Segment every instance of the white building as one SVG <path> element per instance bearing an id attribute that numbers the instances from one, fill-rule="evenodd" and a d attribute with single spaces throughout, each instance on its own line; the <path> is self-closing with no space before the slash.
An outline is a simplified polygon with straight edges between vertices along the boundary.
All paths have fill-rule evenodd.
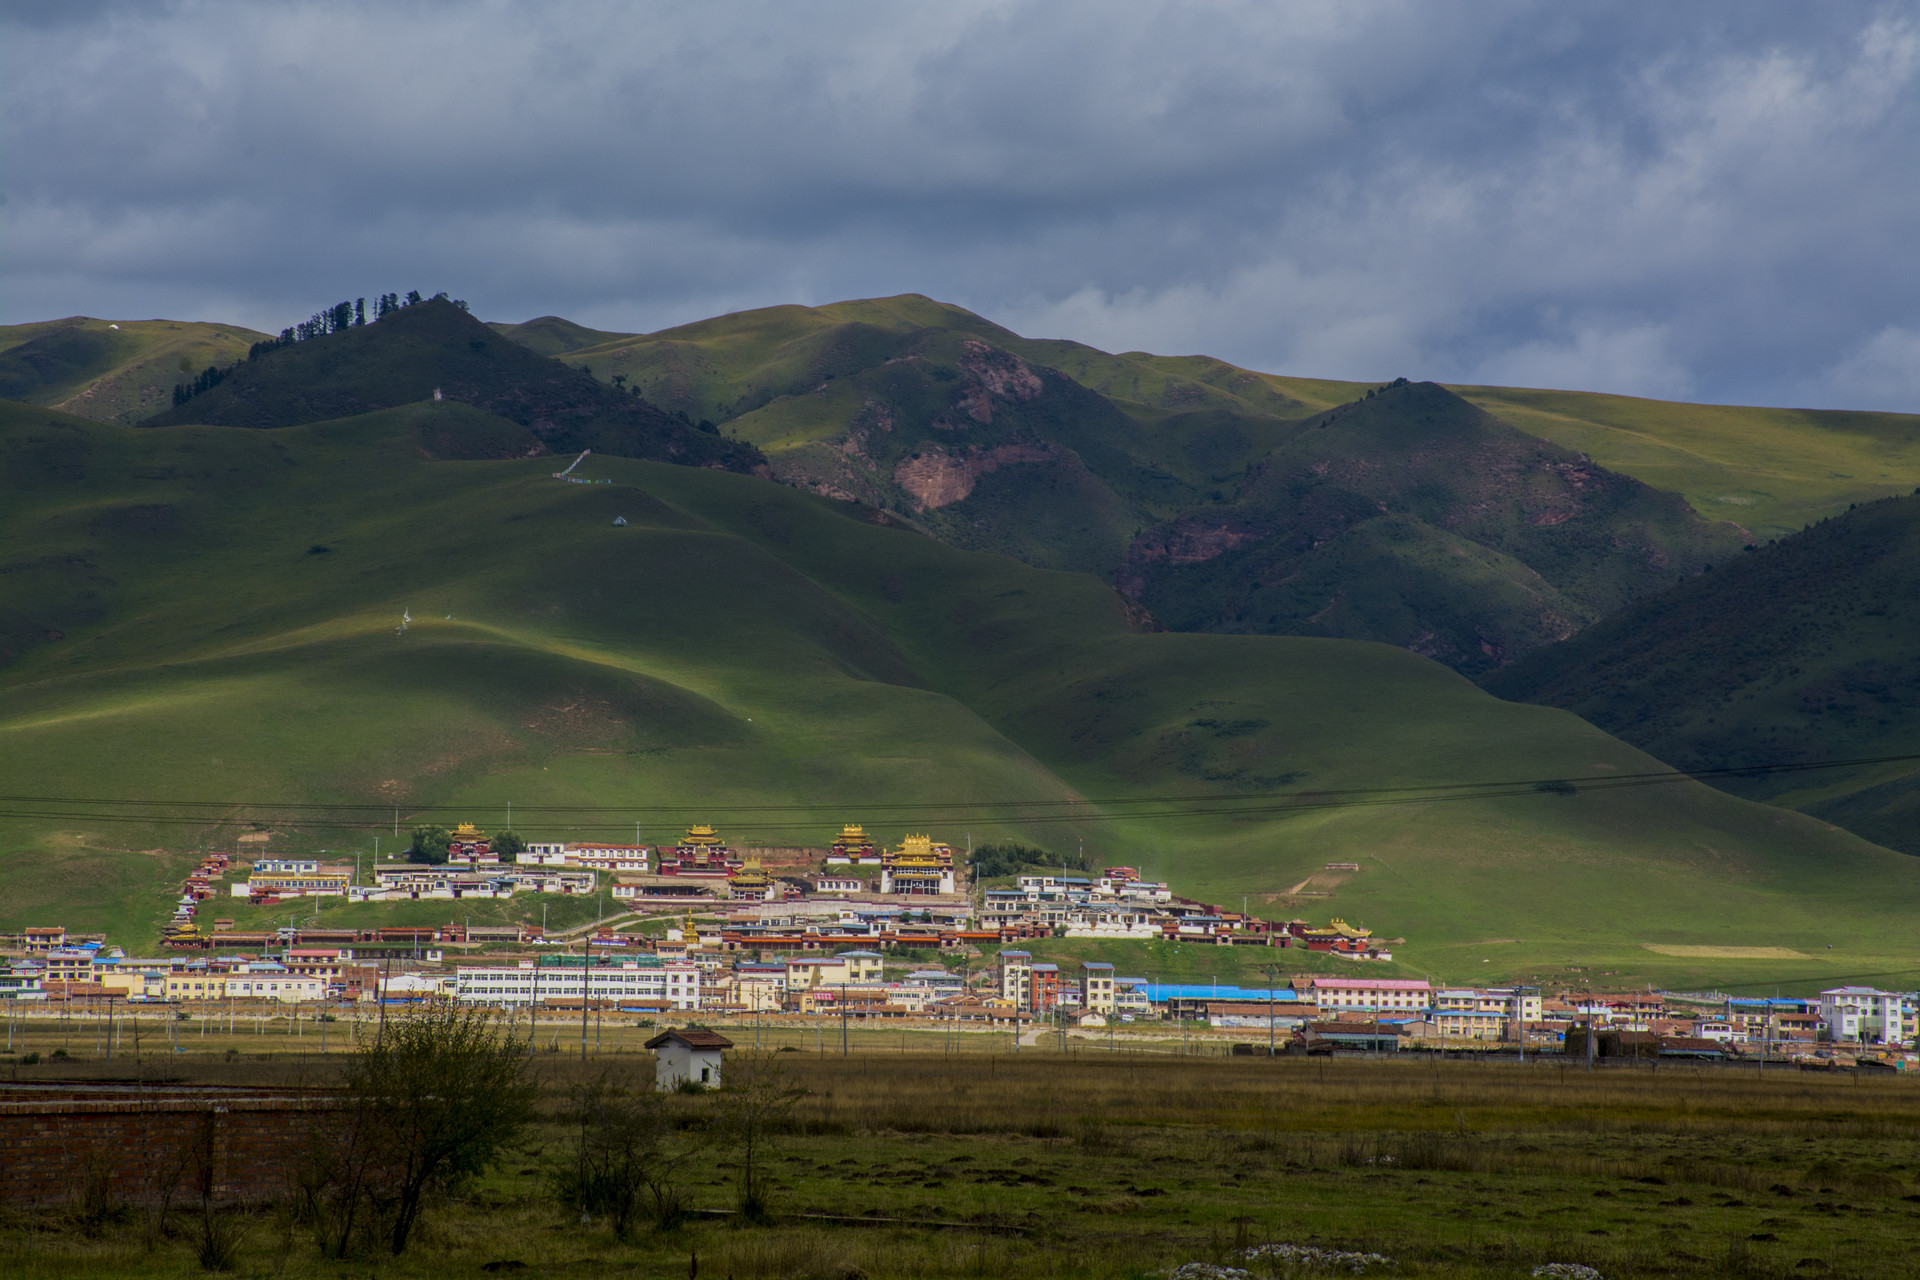
<path id="1" fill-rule="evenodd" d="M 260 961 L 243 964 L 230 972 L 226 979 L 225 995 L 240 999 L 263 999 L 287 1003 L 317 1000 L 326 997 L 328 984 L 325 979 L 311 975 L 293 973 L 277 962 Z"/>
<path id="2" fill-rule="evenodd" d="M 1000 996 L 1020 1010 L 1030 1008 L 1030 980 L 1033 962 L 1031 954 L 1023 950 L 1009 949 L 1000 952 L 998 956 L 1000 987 Z"/>
<path id="3" fill-rule="evenodd" d="M 1868 987 L 1845 986 L 1820 993 L 1820 1018 L 1822 1026 L 1833 1041 L 1872 1044 L 1912 1040 L 1916 1034 L 1916 1003 L 1913 995 L 1887 992 Z"/>
<path id="4" fill-rule="evenodd" d="M 689 1011 L 701 1008 L 702 988 L 699 966 L 683 961 L 663 962 L 648 956 L 590 966 L 537 964 L 530 960 L 508 965 L 457 967 L 454 992 L 462 1003 L 517 1007 L 550 1000 L 579 1001 L 584 991 L 589 1001 L 651 1003 Z"/>
<path id="5" fill-rule="evenodd" d="M 688 1081 L 710 1089 L 722 1085 L 722 1053 L 733 1046 L 731 1041 L 719 1033 L 702 1029 L 674 1029 L 665 1032 L 648 1041 L 646 1047 L 656 1052 L 656 1085 L 660 1091 L 672 1091 Z"/>
<path id="6" fill-rule="evenodd" d="M 541 843 L 529 845 L 515 857 L 519 864 L 559 867 L 576 867 L 599 871 L 647 874 L 652 870 L 653 850 L 650 846 L 618 844 L 594 844 Z"/>

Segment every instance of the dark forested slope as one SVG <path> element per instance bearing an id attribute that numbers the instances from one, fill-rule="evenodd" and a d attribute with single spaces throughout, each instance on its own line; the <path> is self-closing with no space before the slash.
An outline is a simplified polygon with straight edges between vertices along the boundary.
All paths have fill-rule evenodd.
<path id="1" fill-rule="evenodd" d="M 1542 649 L 1482 681 L 1501 697 L 1564 707 L 1683 769 L 1706 769 L 1814 762 L 1920 752 L 1920 497 L 1873 502 L 1747 554 L 1609 617 L 1568 641 Z M 1913 761 L 1849 769 L 1766 773 L 1720 781 L 1728 790 L 1805 809 L 1887 846 L 1920 855 L 1920 770 Z"/>

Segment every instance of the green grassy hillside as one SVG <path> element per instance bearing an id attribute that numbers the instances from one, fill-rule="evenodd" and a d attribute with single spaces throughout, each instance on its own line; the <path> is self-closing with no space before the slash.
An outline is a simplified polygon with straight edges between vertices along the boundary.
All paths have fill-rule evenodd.
<path id="1" fill-rule="evenodd" d="M 488 326 L 497 333 L 541 354 L 551 356 L 632 336 L 624 333 L 594 330 L 556 316 L 545 316 L 517 324 L 490 322 Z"/>
<path id="2" fill-rule="evenodd" d="M 1782 536 L 1858 503 L 1911 491 L 1920 481 L 1920 415 L 1686 404 L 1598 394 L 1485 387 L 1455 387 L 1463 397 L 1521 429 L 1587 455 L 1597 463 L 1682 495 L 1708 518 L 1736 521 L 1761 542 Z"/>
<path id="3" fill-rule="evenodd" d="M 1372 388 L 1275 380 L 1202 357 L 1115 356 L 1069 342 L 1028 340 L 958 308 L 913 295 L 812 308 L 775 307 L 577 348 L 563 358 L 761 447 L 778 477 L 799 488 L 891 509 L 953 546 L 1008 553 L 1036 566 L 1107 576 L 1173 630 L 1320 635 L 1377 640 L 1414 649 L 1472 674 L 1566 634 L 1625 600 L 1663 587 L 1734 551 L 1745 537 L 1732 524 L 1710 524 L 1679 501 L 1510 427 L 1436 386 Z"/>
<path id="4" fill-rule="evenodd" d="M 1366 636 L 1422 652 L 1467 673 L 1491 669 L 1541 644 L 1565 637 L 1608 611 L 1737 552 L 1745 540 L 1730 525 L 1707 525 L 1676 495 L 1661 493 L 1508 426 L 1435 384 L 1396 385 L 1318 417 L 1266 456 L 1227 502 L 1186 513 L 1133 543 L 1120 582 L 1165 624 L 1183 630 Z"/>
<path id="5" fill-rule="evenodd" d="M 466 450 L 449 455 L 450 442 L 437 450 L 437 456 L 516 456 L 591 448 L 636 457 L 662 458 L 689 465 L 716 465 L 743 470 L 762 462 L 757 451 L 671 416 L 654 405 L 501 337 L 451 302 L 436 299 L 392 311 L 378 321 L 273 349 L 252 351 L 214 386 L 143 421 L 148 427 L 199 423 L 252 428 L 284 427 L 443 397 L 519 425 L 519 433 L 491 433 Z"/>
<path id="6" fill-rule="evenodd" d="M 170 406 L 174 386 L 190 380 L 207 366 L 224 366 L 245 356 L 250 345 L 267 335 L 230 325 L 161 320 L 115 322 L 73 316 L 62 320 L 0 327 L 0 398 L 27 402 L 102 421 L 132 423 Z"/>
<path id="7" fill-rule="evenodd" d="M 1920 676 L 1913 659 L 1920 633 L 1920 497 L 1874 502 L 1738 558 L 1703 577 L 1625 609 L 1568 642 L 1541 650 L 1485 680 L 1501 696 L 1566 707 L 1674 764 L 1694 770 L 1920 753 Z M 1920 762 L 1906 761 L 1845 770 L 1732 777 L 1718 783 L 1729 790 L 1813 813 L 1886 845 L 1920 855 Z"/>
<path id="8" fill-rule="evenodd" d="M 816 843 L 843 821 L 864 821 L 886 839 L 925 829 L 956 842 L 1006 836 L 1149 867 L 1188 893 L 1284 915 L 1337 913 L 1397 938 L 1403 966 L 1458 978 L 1564 974 L 1571 964 L 1625 980 L 1810 982 L 1919 968 L 1899 926 L 1920 902 L 1920 864 L 1822 824 L 1699 786 L 1538 791 L 1524 780 L 1635 773 L 1656 767 L 1647 756 L 1561 711 L 1499 702 L 1433 662 L 1388 646 L 1329 640 L 1141 632 L 1122 599 L 1097 580 L 952 548 L 874 512 L 741 475 L 596 455 L 587 467 L 608 485 L 560 485 L 544 459 L 435 460 L 419 443 L 508 430 L 464 405 L 430 402 L 290 429 L 118 428 L 11 405 L 1 414 L 0 566 L 40 585 L 8 597 L 22 642 L 0 674 L 0 855 L 9 886 L 0 921 L 108 925 L 135 943 L 153 937 L 192 854 L 257 825 L 275 832 L 270 849 L 360 849 L 418 815 L 499 823 L 508 800 L 527 835 L 672 835 L 686 821 L 715 820 L 734 838 Z M 1268 794 L 1510 780 L 1524 785 L 1486 798 L 1278 810 Z M 1786 946 L 1809 958 L 1754 962 L 1675 958 L 1646 945 Z M 1363 864 L 1329 899 L 1287 895 L 1328 860 Z M 294 804 L 368 805 L 334 816 Z M 105 803 L 160 799 L 160 810 Z"/>

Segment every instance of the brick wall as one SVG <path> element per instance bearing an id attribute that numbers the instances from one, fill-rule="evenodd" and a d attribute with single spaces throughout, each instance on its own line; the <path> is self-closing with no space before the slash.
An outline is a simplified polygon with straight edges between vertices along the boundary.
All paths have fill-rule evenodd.
<path id="1" fill-rule="evenodd" d="M 217 1202 L 273 1200 L 286 1194 L 315 1122 L 336 1104 L 326 1095 L 291 1091 L 55 1084 L 51 1085 L 0 1085 L 0 1203 L 50 1203 L 77 1200 L 91 1183 L 104 1183 L 113 1201 L 150 1204 L 171 1195 L 176 1204 L 196 1203 L 205 1188 Z"/>

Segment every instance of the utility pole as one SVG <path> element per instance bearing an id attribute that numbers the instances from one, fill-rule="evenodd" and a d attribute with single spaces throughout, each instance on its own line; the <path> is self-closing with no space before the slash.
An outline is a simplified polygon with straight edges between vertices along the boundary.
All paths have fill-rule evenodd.
<path id="1" fill-rule="evenodd" d="M 590 942 L 583 945 L 582 990 L 581 1051 L 582 1063 L 587 1060 L 588 999 L 591 965 Z"/>
<path id="2" fill-rule="evenodd" d="M 537 953 L 534 957 L 532 996 L 530 1007 L 529 1032 L 529 1054 L 534 1053 L 537 1031 L 537 1015 L 540 997 L 540 967 L 543 956 Z M 544 905 L 543 907 L 543 934 L 544 932 Z"/>
<path id="3" fill-rule="evenodd" d="M 1282 965 L 1269 963 L 1259 966 L 1268 979 L 1268 1006 L 1269 1058 L 1275 1057 L 1275 982 Z"/>
<path id="4" fill-rule="evenodd" d="M 846 997 L 846 986 L 844 982 L 840 985 L 840 998 L 839 1002 L 841 1015 L 843 1037 L 842 1050 L 843 1058 L 847 1057 L 849 1052 L 849 1031 L 848 1022 L 849 1014 Z"/>

